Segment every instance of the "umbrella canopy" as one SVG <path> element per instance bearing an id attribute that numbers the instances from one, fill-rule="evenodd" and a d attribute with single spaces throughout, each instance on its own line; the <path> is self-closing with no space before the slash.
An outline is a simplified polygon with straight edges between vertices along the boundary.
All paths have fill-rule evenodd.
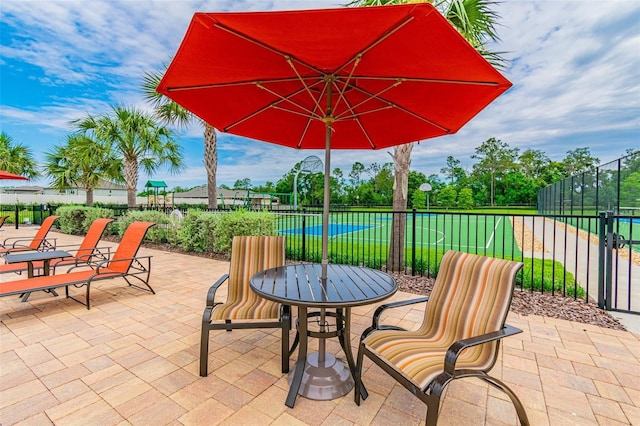
<path id="1" fill-rule="evenodd" d="M 0 170 L 0 180 L 28 180 L 28 178 L 18 175 L 14 174 L 4 171 Z"/>
<path id="2" fill-rule="evenodd" d="M 322 263 L 327 265 L 330 149 L 378 149 L 454 133 L 492 101 L 512 85 L 469 45 L 444 17 L 430 3 L 392 6 L 295 11 L 236 13 L 196 13 L 178 50 L 157 89 L 220 131 L 301 149 L 325 148 L 325 185 L 323 223 Z"/>

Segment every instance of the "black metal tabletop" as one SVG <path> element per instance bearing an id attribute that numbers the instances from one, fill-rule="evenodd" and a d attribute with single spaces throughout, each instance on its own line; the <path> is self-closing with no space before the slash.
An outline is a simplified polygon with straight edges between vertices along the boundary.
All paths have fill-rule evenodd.
<path id="1" fill-rule="evenodd" d="M 250 280 L 250 286 L 257 293 L 267 299 L 291 305 L 315 307 L 349 307 L 367 304 L 382 300 L 395 293 L 398 288 L 396 280 L 391 276 L 383 272 L 364 267 L 336 264 L 327 264 L 327 281 L 322 283 L 322 266 L 318 264 L 300 264 L 277 267 L 263 271 L 253 276 Z"/>
<path id="2" fill-rule="evenodd" d="M 66 251 L 56 250 L 53 251 L 34 251 L 26 253 L 7 254 L 5 257 L 6 264 L 14 263 L 29 262 L 51 260 L 53 259 L 71 257 L 72 255 Z"/>

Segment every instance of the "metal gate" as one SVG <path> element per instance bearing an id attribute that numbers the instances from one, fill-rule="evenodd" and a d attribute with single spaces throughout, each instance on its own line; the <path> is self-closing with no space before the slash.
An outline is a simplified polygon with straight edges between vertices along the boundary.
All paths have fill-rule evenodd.
<path id="1" fill-rule="evenodd" d="M 599 238 L 598 307 L 611 311 L 640 314 L 640 217 L 633 215 L 629 216 L 616 214 L 612 212 L 600 212 Z"/>

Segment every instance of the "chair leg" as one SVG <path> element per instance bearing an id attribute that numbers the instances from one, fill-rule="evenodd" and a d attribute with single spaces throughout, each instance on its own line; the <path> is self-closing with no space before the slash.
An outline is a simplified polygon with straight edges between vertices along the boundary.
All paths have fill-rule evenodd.
<path id="1" fill-rule="evenodd" d="M 201 332 L 200 353 L 200 376 L 205 378 L 208 374 L 208 362 L 209 340 L 209 333 L 210 331 L 209 326 L 212 309 L 212 307 L 207 307 L 204 311 L 203 316 Z"/>
<path id="2" fill-rule="evenodd" d="M 354 401 L 358 406 L 360 405 L 362 382 L 362 378 L 361 380 L 364 355 L 364 346 L 362 341 L 359 346 L 357 357 L 357 361 L 354 373 Z M 366 400 L 366 395 L 361 398 Z"/>
<path id="3" fill-rule="evenodd" d="M 426 426 L 436 426 L 438 420 L 440 400 L 440 395 L 428 395 L 426 399 L 427 408 L 426 419 Z"/>
<path id="4" fill-rule="evenodd" d="M 501 390 L 509 396 L 514 406 L 521 425 L 526 426 L 530 425 L 524 408 L 519 398 L 505 383 L 498 379 L 491 376 L 481 377 L 492 385 Z"/>
<path id="5" fill-rule="evenodd" d="M 282 326 L 281 351 L 282 373 L 289 373 L 289 332 L 291 327 L 290 316 L 290 311 L 287 307 L 283 306 L 280 320 Z"/>

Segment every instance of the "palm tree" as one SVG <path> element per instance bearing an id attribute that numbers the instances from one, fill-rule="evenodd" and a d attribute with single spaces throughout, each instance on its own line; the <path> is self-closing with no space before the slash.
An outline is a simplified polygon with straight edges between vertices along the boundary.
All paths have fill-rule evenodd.
<path id="1" fill-rule="evenodd" d="M 502 52 L 492 52 L 487 49 L 488 42 L 499 40 L 495 27 L 500 16 L 490 8 L 498 2 L 488 0 L 354 0 L 346 5 L 351 6 L 378 6 L 392 4 L 421 3 L 427 2 L 432 3 L 469 43 L 493 65 L 502 69 L 506 64 L 506 60 L 502 56 Z M 395 147 L 392 156 L 394 163 L 395 178 L 393 202 L 393 211 L 406 211 L 408 195 L 408 176 L 411 160 L 410 160 L 413 143 Z M 406 223 L 406 216 L 401 214 L 393 216 L 392 229 L 392 237 L 387 264 L 387 268 L 393 271 L 401 271 L 404 267 L 404 246 Z"/>
<path id="2" fill-rule="evenodd" d="M 23 144 L 14 143 L 10 135 L 4 132 L 0 132 L 0 169 L 12 173 L 27 177 L 31 179 L 38 177 L 40 175 L 37 169 L 31 150 Z"/>
<path id="3" fill-rule="evenodd" d="M 168 165 L 171 172 L 178 172 L 183 166 L 183 157 L 179 145 L 174 141 L 172 131 L 165 127 L 156 123 L 152 117 L 134 108 L 114 106 L 110 114 L 106 114 L 96 117 L 90 115 L 72 122 L 79 134 L 87 136 L 104 144 L 124 164 L 124 179 L 127 189 L 127 203 L 130 208 L 136 207 L 136 192 L 140 166 L 147 174 L 152 175 L 163 165 Z"/>
<path id="4" fill-rule="evenodd" d="M 157 92 L 156 89 L 161 80 L 162 75 L 156 72 L 150 73 L 146 72 L 144 77 L 142 89 L 147 99 L 153 106 L 157 116 L 165 123 L 183 126 L 194 120 L 200 121 L 204 127 L 204 163 L 207 174 L 207 182 L 208 208 L 212 210 L 217 209 L 217 184 L 216 180 L 217 166 L 217 137 L 215 129 L 212 126 L 198 118 L 189 111 L 165 96 Z"/>
<path id="5" fill-rule="evenodd" d="M 82 187 L 86 193 L 86 206 L 93 206 L 93 192 L 98 186 L 102 180 L 122 181 L 122 162 L 117 159 L 105 144 L 93 140 L 84 135 L 76 134 L 69 134 L 66 139 L 66 144 L 56 146 L 46 153 L 45 174 L 52 179 L 53 187 L 60 190 L 68 189 L 77 186 Z"/>

